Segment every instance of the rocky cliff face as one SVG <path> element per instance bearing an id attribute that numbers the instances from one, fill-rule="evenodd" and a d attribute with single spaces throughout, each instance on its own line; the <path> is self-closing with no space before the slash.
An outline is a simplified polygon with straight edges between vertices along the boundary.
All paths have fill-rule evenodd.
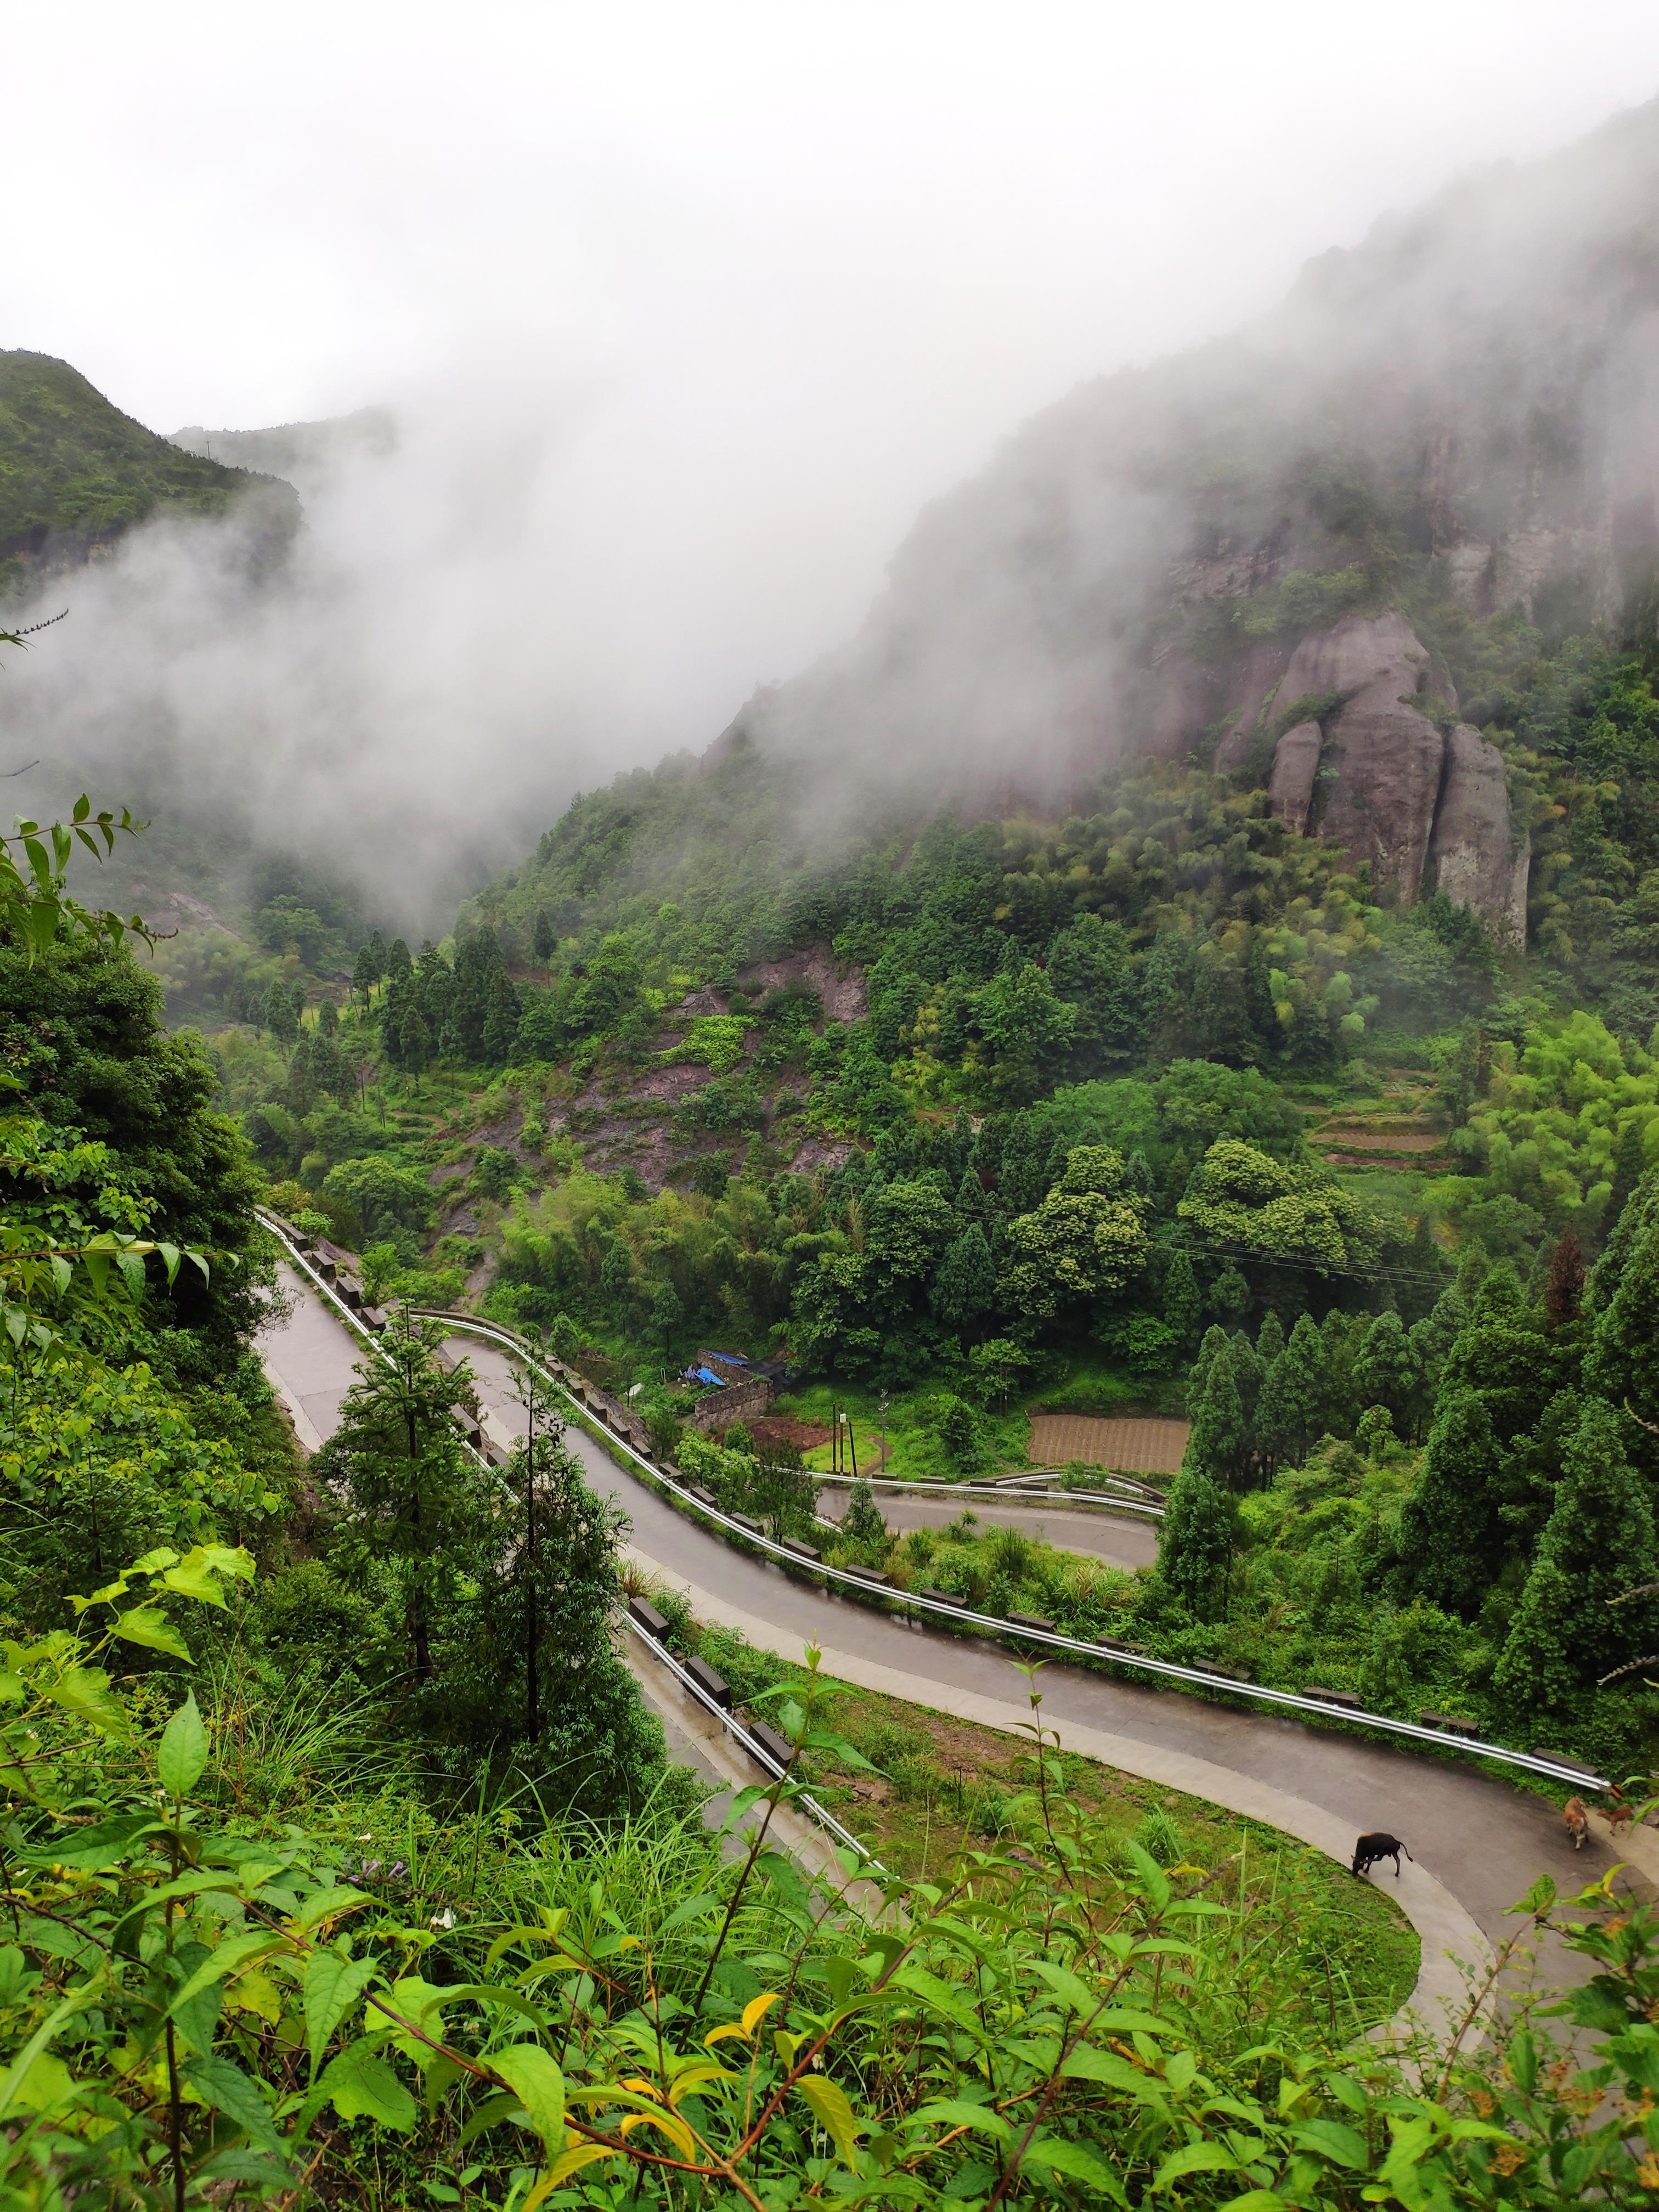
<path id="1" fill-rule="evenodd" d="M 1268 788 L 1272 804 L 1298 830 L 1340 843 L 1355 866 L 1366 865 L 1379 891 L 1407 902 L 1435 889 L 1472 908 L 1500 939 L 1518 944 L 1523 937 L 1528 858 L 1526 838 L 1513 823 L 1501 751 L 1471 726 L 1453 721 L 1456 696 L 1404 616 L 1394 611 L 1375 618 L 1351 615 L 1299 641 L 1260 714 L 1291 718 L 1274 749 Z"/>
<path id="2" fill-rule="evenodd" d="M 1281 308 L 1231 339 L 1082 387 L 1012 438 L 982 474 L 922 515 L 862 634 L 809 675 L 752 703 L 741 725 L 750 739 L 800 763 L 802 788 L 830 804 L 839 789 L 988 808 L 1016 802 L 1061 811 L 1080 800 L 1103 766 L 1136 750 L 1262 776 L 1287 818 L 1341 841 L 1385 892 L 1409 900 L 1435 883 L 1511 932 L 1524 879 L 1495 749 L 1458 717 L 1452 689 L 1400 606 L 1437 605 L 1478 617 L 1517 611 L 1552 640 L 1624 617 L 1659 566 L 1659 103 L 1626 115 L 1551 161 L 1481 175 L 1312 265 Z"/>

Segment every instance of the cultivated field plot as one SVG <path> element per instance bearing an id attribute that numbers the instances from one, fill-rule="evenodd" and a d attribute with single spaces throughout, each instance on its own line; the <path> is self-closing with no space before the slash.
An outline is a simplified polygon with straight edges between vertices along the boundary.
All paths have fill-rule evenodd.
<path id="1" fill-rule="evenodd" d="M 1104 1419 L 1079 1416 L 1033 1414 L 1029 1455 L 1035 1465 L 1060 1466 L 1072 1460 L 1124 1473 L 1173 1474 L 1179 1470 L 1190 1429 L 1188 1422 L 1165 1419 Z"/>

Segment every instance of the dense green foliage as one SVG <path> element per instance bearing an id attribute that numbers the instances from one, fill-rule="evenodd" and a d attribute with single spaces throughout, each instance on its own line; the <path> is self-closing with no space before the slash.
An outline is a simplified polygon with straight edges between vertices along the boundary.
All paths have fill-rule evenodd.
<path id="1" fill-rule="evenodd" d="M 255 486 L 279 491 L 270 482 L 185 452 L 121 413 L 67 363 L 41 354 L 0 350 L 0 584 L 22 572 L 15 556 L 38 553 L 54 536 L 86 544 L 110 538 L 161 507 L 190 515 L 218 516 Z"/>

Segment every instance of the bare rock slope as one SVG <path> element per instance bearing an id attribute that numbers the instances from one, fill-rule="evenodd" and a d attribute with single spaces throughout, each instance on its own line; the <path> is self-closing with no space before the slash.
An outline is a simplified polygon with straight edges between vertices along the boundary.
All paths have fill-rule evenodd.
<path id="1" fill-rule="evenodd" d="M 1269 786 L 1273 805 L 1297 830 L 1340 842 L 1355 866 L 1368 865 L 1377 890 L 1407 902 L 1434 889 L 1471 908 L 1501 940 L 1517 942 L 1524 928 L 1528 842 L 1512 821 L 1502 754 L 1474 728 L 1452 722 L 1456 696 L 1402 613 L 1391 611 L 1373 618 L 1352 614 L 1301 640 L 1263 714 L 1306 709 L 1277 740 Z"/>

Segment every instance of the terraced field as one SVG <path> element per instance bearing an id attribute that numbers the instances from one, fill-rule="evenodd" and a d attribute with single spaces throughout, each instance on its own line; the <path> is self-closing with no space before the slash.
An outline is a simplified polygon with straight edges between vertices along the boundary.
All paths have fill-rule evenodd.
<path id="1" fill-rule="evenodd" d="M 1322 1116 L 1309 1130 L 1309 1143 L 1329 1166 L 1339 1168 L 1391 1168 L 1431 1174 L 1443 1172 L 1451 1166 L 1443 1132 L 1433 1113 L 1434 1091 L 1431 1081 L 1418 1070 L 1389 1069 L 1375 1097 L 1333 1106 L 1308 1102 L 1310 1110 Z"/>

